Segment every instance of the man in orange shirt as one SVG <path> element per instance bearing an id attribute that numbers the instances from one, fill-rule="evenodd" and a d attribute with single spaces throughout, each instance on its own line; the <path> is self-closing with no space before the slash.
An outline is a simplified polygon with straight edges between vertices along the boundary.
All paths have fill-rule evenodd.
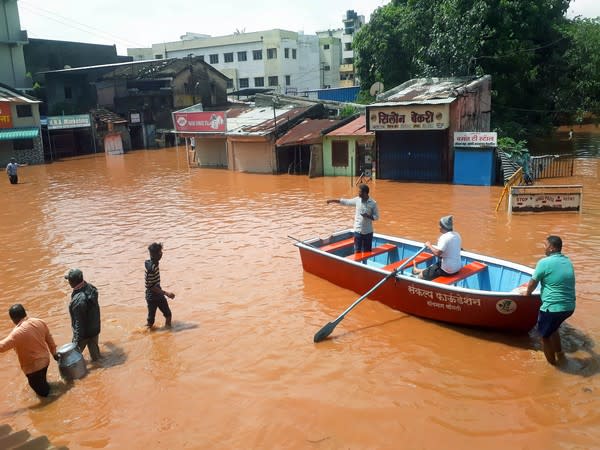
<path id="1" fill-rule="evenodd" d="M 36 318 L 28 318 L 24 307 L 20 304 L 14 304 L 9 310 L 9 316 L 16 326 L 6 338 L 0 341 L 0 352 L 4 352 L 15 348 L 21 368 L 27 377 L 30 386 L 40 397 L 47 397 L 50 390 L 46 375 L 50 360 L 48 350 L 57 361 L 56 345 L 45 322 Z"/>

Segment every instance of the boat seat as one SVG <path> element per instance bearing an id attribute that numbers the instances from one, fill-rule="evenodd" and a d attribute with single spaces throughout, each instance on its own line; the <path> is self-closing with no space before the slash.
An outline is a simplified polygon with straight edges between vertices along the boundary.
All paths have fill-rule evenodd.
<path id="1" fill-rule="evenodd" d="M 468 277 L 481 271 L 487 268 L 487 265 L 478 261 L 474 261 L 464 266 L 455 274 L 447 276 L 441 276 L 434 279 L 432 281 L 443 284 L 453 284 Z"/>
<path id="2" fill-rule="evenodd" d="M 374 248 L 369 252 L 361 252 L 355 253 L 346 257 L 348 259 L 355 261 L 362 261 L 374 256 L 388 252 L 398 248 L 395 244 L 386 243 Z"/>
<path id="3" fill-rule="evenodd" d="M 355 245 L 354 244 L 354 237 L 343 240 L 330 244 L 325 245 L 321 247 L 318 249 L 326 252 L 330 252 L 344 248 Z"/>
<path id="4" fill-rule="evenodd" d="M 430 253 L 420 253 L 415 259 L 405 266 L 405 268 L 411 267 L 415 264 L 419 264 L 428 261 L 434 257 L 434 255 Z M 385 266 L 381 269 L 385 270 L 392 271 L 399 267 L 406 262 L 410 258 L 405 258 Z"/>

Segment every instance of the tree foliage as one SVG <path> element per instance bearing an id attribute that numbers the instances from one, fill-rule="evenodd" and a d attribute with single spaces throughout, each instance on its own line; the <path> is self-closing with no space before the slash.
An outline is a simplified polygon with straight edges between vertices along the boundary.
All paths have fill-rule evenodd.
<path id="1" fill-rule="evenodd" d="M 412 78 L 465 76 L 492 74 L 493 99 L 492 118 L 493 124 L 507 130 L 530 131 L 538 126 L 546 126 L 564 116 L 561 112 L 578 110 L 597 111 L 600 106 L 600 24 L 598 20 L 568 19 L 564 16 L 571 0 L 394 0 L 372 12 L 370 22 L 359 30 L 354 41 L 357 71 L 364 92 L 377 80 L 390 88 Z"/>

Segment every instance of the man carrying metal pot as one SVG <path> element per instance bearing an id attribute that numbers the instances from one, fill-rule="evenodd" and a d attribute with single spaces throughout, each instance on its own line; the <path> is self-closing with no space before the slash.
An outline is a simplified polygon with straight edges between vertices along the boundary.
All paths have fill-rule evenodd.
<path id="1" fill-rule="evenodd" d="M 87 345 L 92 361 L 96 361 L 101 357 L 98 344 L 98 340 L 101 329 L 100 310 L 98 302 L 98 291 L 93 285 L 84 281 L 82 270 L 76 269 L 71 269 L 65 276 L 73 290 L 71 294 L 71 301 L 69 305 L 69 310 L 73 333 L 73 337 L 72 342 L 76 343 L 79 350 L 82 354 Z"/>
<path id="2" fill-rule="evenodd" d="M 25 309 L 21 304 L 15 304 L 9 308 L 9 316 L 16 326 L 7 337 L 0 341 L 0 353 L 15 348 L 21 368 L 27 377 L 30 386 L 38 396 L 45 397 L 49 396 L 50 388 L 46 377 L 50 360 L 48 353 L 49 351 L 57 361 L 58 357 L 55 343 L 45 322 L 40 319 L 27 317 Z"/>

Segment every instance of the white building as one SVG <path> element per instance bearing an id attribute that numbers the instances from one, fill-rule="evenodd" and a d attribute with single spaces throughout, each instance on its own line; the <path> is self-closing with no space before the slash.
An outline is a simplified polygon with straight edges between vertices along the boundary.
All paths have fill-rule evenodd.
<path id="1" fill-rule="evenodd" d="M 341 29 L 316 32 L 319 38 L 320 60 L 320 77 L 321 83 L 320 88 L 335 88 L 340 87 L 340 74 L 339 76 L 342 54 L 342 43 L 341 39 L 342 31 Z"/>
<path id="2" fill-rule="evenodd" d="M 169 58 L 180 58 L 192 55 L 198 56 L 231 79 L 228 86 L 228 92 L 251 88 L 274 88 L 277 92 L 294 94 L 294 93 L 321 87 L 320 77 L 319 38 L 315 35 L 311 36 L 289 31 L 275 29 L 265 31 L 245 33 L 241 32 L 225 36 L 213 37 L 188 33 L 180 41 L 156 44 L 152 45 L 152 57 L 156 59 Z M 128 55 L 134 57 L 148 55 L 144 49 L 128 49 Z"/>

